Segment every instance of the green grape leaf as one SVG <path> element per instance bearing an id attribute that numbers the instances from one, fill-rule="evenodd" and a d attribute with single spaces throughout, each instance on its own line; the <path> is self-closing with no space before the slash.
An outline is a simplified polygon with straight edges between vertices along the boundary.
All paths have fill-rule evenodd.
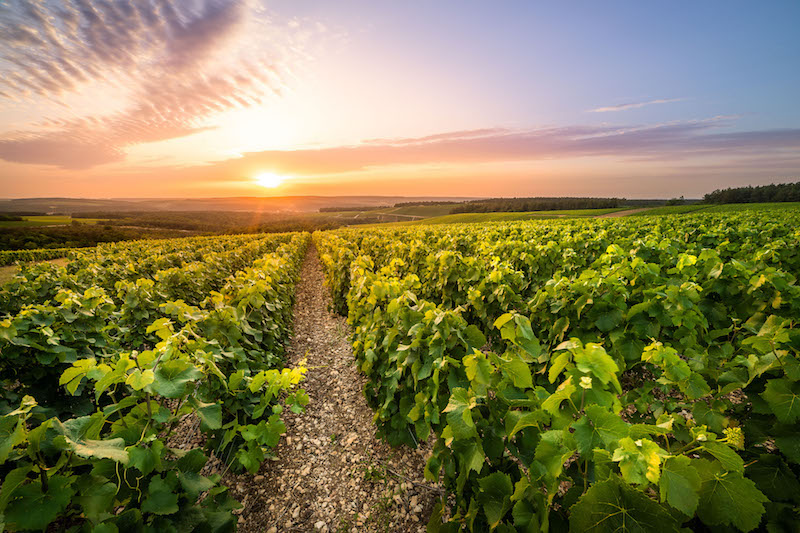
<path id="1" fill-rule="evenodd" d="M 571 360 L 571 353 L 567 351 L 563 351 L 550 360 L 550 368 L 548 372 L 548 379 L 550 383 L 554 383 L 557 378 L 570 362 Z"/>
<path id="2" fill-rule="evenodd" d="M 9 501 L 16 489 L 24 483 L 27 478 L 28 473 L 32 470 L 32 466 L 28 464 L 10 471 L 5 477 L 2 484 L 2 488 L 0 488 L 0 516 L 2 515 Z"/>
<path id="3" fill-rule="evenodd" d="M 660 467 L 662 459 L 668 455 L 654 442 L 648 439 L 640 439 L 636 440 L 626 437 L 619 440 L 619 446 L 614 452 L 612 460 L 619 463 L 620 470 L 625 481 L 632 484 L 658 483 L 660 476 Z"/>
<path id="4" fill-rule="evenodd" d="M 505 426 L 509 437 L 512 437 L 520 431 L 528 427 L 535 427 L 540 428 L 550 421 L 550 417 L 542 410 L 534 411 L 509 411 L 506 416 L 505 421 Z"/>
<path id="5" fill-rule="evenodd" d="M 621 393 L 621 388 L 617 379 L 617 375 L 619 368 L 617 364 L 606 352 L 603 347 L 595 343 L 587 343 L 584 347 L 573 350 L 573 360 L 578 370 L 584 373 L 590 374 L 598 379 L 605 385 L 612 383 L 617 391 Z"/>
<path id="6" fill-rule="evenodd" d="M 478 434 L 471 414 L 471 410 L 475 405 L 475 398 L 468 394 L 468 390 L 461 388 L 454 388 L 451 392 L 448 404 L 444 411 L 447 415 L 448 427 L 450 427 L 454 438 L 458 440 L 470 438 Z"/>
<path id="7" fill-rule="evenodd" d="M 677 533 L 679 526 L 674 516 L 663 506 L 649 498 L 641 492 L 623 482 L 618 476 L 612 475 L 609 479 L 594 484 L 570 510 L 570 531 L 585 533 Z"/>
<path id="8" fill-rule="evenodd" d="M 572 381 L 572 375 L 562 382 L 554 393 L 547 398 L 542 404 L 543 409 L 554 416 L 558 416 L 561 403 L 565 400 L 571 398 L 572 394 L 576 392 L 577 388 Z"/>
<path id="9" fill-rule="evenodd" d="M 189 398 L 189 403 L 197 410 L 197 414 L 201 421 L 201 429 L 204 431 L 220 429 L 222 426 L 222 405 L 219 403 L 204 403 L 193 396 Z"/>
<path id="10" fill-rule="evenodd" d="M 793 424 L 800 416 L 800 382 L 791 382 L 786 379 L 774 379 L 768 381 L 765 391 L 761 395 L 780 422 Z"/>
<path id="11" fill-rule="evenodd" d="M 598 405 L 590 405 L 585 410 L 587 416 L 583 417 L 573 424 L 575 440 L 578 446 L 578 450 L 582 455 L 590 453 L 593 448 L 612 445 L 624 437 L 629 436 L 629 425 L 617 415 Z"/>
<path id="12" fill-rule="evenodd" d="M 692 461 L 700 476 L 702 483 L 699 494 L 699 504 L 696 512 L 698 517 L 706 524 L 710 526 L 721 525 L 732 525 L 745 532 L 751 531 L 757 527 L 765 510 L 763 503 L 768 501 L 765 495 L 757 489 L 753 481 L 745 478 L 738 472 L 725 471 L 720 463 L 701 459 Z"/>
<path id="13" fill-rule="evenodd" d="M 0 421 L 0 464 L 4 464 L 13 448 L 24 441 L 26 437 L 26 430 L 24 421 L 21 417 L 12 415 L 5 415 Z"/>
<path id="14" fill-rule="evenodd" d="M 193 449 L 188 452 L 184 453 L 177 462 L 176 467 L 182 472 L 190 472 L 199 473 L 206 464 L 208 460 L 201 449 Z M 172 450 L 174 454 L 176 450 Z"/>
<path id="15" fill-rule="evenodd" d="M 489 361 L 484 354 L 476 350 L 473 354 L 463 357 L 462 361 L 464 365 L 468 379 L 470 380 L 472 388 L 480 395 L 485 395 L 485 391 L 491 380 L 491 375 L 494 369 Z"/>
<path id="16" fill-rule="evenodd" d="M 744 462 L 740 456 L 732 449 L 727 445 L 717 442 L 707 442 L 703 444 L 703 449 L 718 460 L 722 465 L 725 470 L 732 471 L 740 473 L 744 473 Z"/>
<path id="17" fill-rule="evenodd" d="M 54 443 L 62 448 L 74 451 L 76 455 L 86 458 L 104 459 L 110 459 L 123 464 L 127 464 L 129 458 L 125 446 L 124 438 L 119 438 L 100 440 L 96 439 L 104 423 L 104 418 L 100 412 L 93 415 L 69 420 L 63 423 L 55 419 L 53 427 L 61 434 L 54 439 Z"/>
<path id="18" fill-rule="evenodd" d="M 790 461 L 796 464 L 800 464 L 800 436 L 784 436 L 780 437 L 775 437 L 775 443 L 781 452 Z"/>
<path id="19" fill-rule="evenodd" d="M 698 493 L 701 486 L 701 480 L 697 471 L 691 464 L 691 460 L 682 454 L 674 457 L 667 458 L 664 462 L 659 483 L 661 500 L 689 517 L 693 516 L 699 501 Z"/>
<path id="20" fill-rule="evenodd" d="M 178 360 L 172 360 L 161 362 L 155 372 L 155 379 L 151 386 L 154 392 L 166 398 L 180 398 L 185 394 L 187 385 L 203 377 L 203 373 L 187 362 Z"/>
<path id="21" fill-rule="evenodd" d="M 577 450 L 572 441 L 572 436 L 569 432 L 565 432 L 561 430 L 551 430 L 542 434 L 540 441 L 536 448 L 534 459 L 540 463 L 544 468 L 545 473 L 552 479 L 556 479 L 561 473 L 563 469 L 563 464 L 572 457 Z"/>
<path id="22" fill-rule="evenodd" d="M 142 504 L 142 512 L 160 515 L 168 515 L 178 512 L 178 494 L 175 494 L 166 482 L 161 477 L 154 477 L 149 483 L 147 497 Z"/>
<path id="23" fill-rule="evenodd" d="M 606 312 L 595 321 L 595 326 L 602 332 L 607 332 L 612 330 L 622 323 L 623 317 L 622 311 L 618 309 L 613 309 Z"/>
<path id="24" fill-rule="evenodd" d="M 195 500 L 199 495 L 201 493 L 209 490 L 216 485 L 211 479 L 194 472 L 178 472 L 177 476 L 180 483 L 185 492 L 189 495 L 190 499 Z"/>
<path id="25" fill-rule="evenodd" d="M 794 473 L 778 455 L 768 454 L 760 454 L 758 461 L 746 468 L 746 476 L 754 481 L 759 489 L 772 501 L 792 501 L 800 504 L 800 483 Z"/>
<path id="26" fill-rule="evenodd" d="M 501 358 L 501 369 L 502 373 L 510 378 L 514 386 L 520 388 L 533 388 L 533 383 L 531 370 L 528 364 L 516 355 L 512 354 L 510 361 Z"/>
<path id="27" fill-rule="evenodd" d="M 56 475 L 48 479 L 48 491 L 43 493 L 41 481 L 37 480 L 16 489 L 8 503 L 5 513 L 6 524 L 14 524 L 16 529 L 27 530 L 43 530 L 52 522 L 66 509 L 75 491 L 72 485 L 72 480 L 64 476 Z"/>
<path id="28" fill-rule="evenodd" d="M 113 502 L 117 492 L 117 487 L 114 483 L 109 482 L 101 484 L 93 483 L 81 490 L 76 498 L 84 513 L 92 522 L 97 523 L 102 521 L 111 516 L 113 509 Z"/>
<path id="29" fill-rule="evenodd" d="M 496 528 L 505 515 L 511 508 L 511 497 L 513 493 L 513 487 L 511 479 L 507 474 L 496 472 L 478 480 L 481 490 L 478 496 L 479 501 L 486 516 L 489 524 L 492 529 Z"/>
<path id="30" fill-rule="evenodd" d="M 126 384 L 135 390 L 141 390 L 155 381 L 155 375 L 152 369 L 145 369 L 144 371 L 136 369 L 126 378 Z"/>

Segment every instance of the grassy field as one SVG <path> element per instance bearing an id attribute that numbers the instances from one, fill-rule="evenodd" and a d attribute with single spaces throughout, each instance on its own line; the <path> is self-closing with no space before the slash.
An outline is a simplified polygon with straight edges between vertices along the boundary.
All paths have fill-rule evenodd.
<path id="1" fill-rule="evenodd" d="M 626 216 L 632 217 L 658 215 L 668 215 L 683 214 L 706 210 L 711 206 L 700 204 L 693 204 L 691 205 L 669 206 L 656 207 L 636 213 L 632 213 Z"/>
<path id="2" fill-rule="evenodd" d="M 386 222 L 395 222 L 412 221 L 432 217 L 436 217 L 449 214 L 454 205 L 417 205 L 415 206 L 391 207 L 363 210 L 358 210 L 316 213 L 312 216 L 327 218 L 350 220 L 354 223 L 357 223 L 359 218 L 380 218 Z"/>
<path id="3" fill-rule="evenodd" d="M 397 207 L 372 211 L 375 214 L 388 214 L 410 216 L 427 218 L 448 215 L 455 206 L 451 205 L 419 205 L 417 206 L 409 206 Z"/>
<path id="4" fill-rule="evenodd" d="M 755 203 L 733 204 L 724 204 L 711 206 L 704 212 L 717 213 L 727 213 L 745 210 L 763 210 L 786 209 L 800 209 L 800 202 L 778 202 L 776 203 Z"/>
<path id="5" fill-rule="evenodd" d="M 517 212 L 470 213 L 461 213 L 434 217 L 415 222 L 415 224 L 438 224 L 492 222 L 498 221 L 541 220 L 560 218 L 571 218 L 592 217 L 612 213 L 624 210 L 627 208 L 610 208 L 608 209 L 557 210 L 551 211 Z"/>
<path id="6" fill-rule="evenodd" d="M 800 202 L 780 202 L 776 203 L 763 203 L 731 204 L 712 205 L 704 204 L 697 204 L 677 206 L 666 206 L 649 209 L 644 211 L 627 215 L 632 217 L 641 216 L 676 215 L 695 213 L 730 213 L 751 210 L 795 209 L 800 208 Z"/>
<path id="7" fill-rule="evenodd" d="M 53 215 L 47 215 L 43 216 L 23 216 L 23 221 L 0 221 L 0 228 L 17 227 L 44 226 L 63 225 L 67 225 L 71 224 L 73 220 L 84 224 L 88 224 L 92 225 L 102 221 L 102 219 L 82 218 L 73 218 L 69 216 Z"/>

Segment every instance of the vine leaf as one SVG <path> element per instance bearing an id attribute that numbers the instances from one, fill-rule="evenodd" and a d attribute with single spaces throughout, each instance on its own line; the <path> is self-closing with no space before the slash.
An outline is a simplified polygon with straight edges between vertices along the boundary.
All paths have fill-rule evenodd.
<path id="1" fill-rule="evenodd" d="M 770 454 L 761 454 L 757 462 L 748 467 L 746 473 L 747 477 L 753 480 L 761 491 L 774 502 L 779 501 L 793 501 L 800 504 L 800 483 L 794 473 L 778 455 Z"/>
<path id="2" fill-rule="evenodd" d="M 54 443 L 62 448 L 74 451 L 76 455 L 86 458 L 105 459 L 111 459 L 126 465 L 129 459 L 128 454 L 125 450 L 125 443 L 123 438 L 99 440 L 91 437 L 97 437 L 104 421 L 102 416 L 94 415 L 82 417 L 62 423 L 55 419 L 54 428 L 61 434 L 54 439 Z"/>
<path id="3" fill-rule="evenodd" d="M 222 426 L 222 406 L 218 403 L 204 403 L 193 396 L 189 398 L 189 403 L 197 410 L 197 414 L 202 423 L 201 428 L 203 431 L 220 429 Z"/>
<path id="4" fill-rule="evenodd" d="M 781 423 L 794 423 L 800 416 L 800 383 L 796 382 L 792 383 L 786 379 L 774 379 L 768 381 L 765 391 L 761 395 L 764 400 L 768 403 L 771 409 Z"/>
<path id="5" fill-rule="evenodd" d="M 154 392 L 166 398 L 174 399 L 182 397 L 185 392 L 187 384 L 200 378 L 204 375 L 199 370 L 187 362 L 178 360 L 172 360 L 160 363 L 155 373 L 155 379 L 151 386 Z"/>
<path id="6" fill-rule="evenodd" d="M 554 393 L 547 398 L 542 404 L 543 409 L 554 416 L 558 416 L 561 403 L 565 400 L 569 399 L 577 389 L 572 380 L 572 375 L 562 382 Z"/>
<path id="7" fill-rule="evenodd" d="M 48 491 L 43 493 L 41 482 L 37 480 L 21 487 L 16 490 L 8 504 L 5 514 L 6 523 L 14 523 L 17 529 L 24 530 L 42 530 L 49 524 L 56 519 L 59 514 L 65 510 L 75 492 L 72 486 L 72 480 L 64 476 L 51 476 L 48 482 Z"/>
<path id="8" fill-rule="evenodd" d="M 573 424 L 575 440 L 578 445 L 578 450 L 582 455 L 589 453 L 592 449 L 601 445 L 609 446 L 623 438 L 629 435 L 629 425 L 617 415 L 611 412 L 604 407 L 597 405 L 590 405 L 585 410 L 587 416 L 582 418 Z"/>
<path id="9" fill-rule="evenodd" d="M 511 496 L 513 492 L 513 488 L 511 478 L 506 474 L 496 472 L 479 480 L 481 490 L 479 499 L 490 526 L 493 530 L 497 526 L 511 507 Z"/>
<path id="10" fill-rule="evenodd" d="M 178 494 L 175 494 L 166 482 L 159 477 L 154 477 L 148 487 L 148 496 L 144 501 L 141 508 L 143 512 L 147 512 L 162 515 L 172 514 L 178 512 Z"/>
<path id="11" fill-rule="evenodd" d="M 585 533 L 674 533 L 678 531 L 679 524 L 665 507 L 647 497 L 646 495 L 623 482 L 618 476 L 613 477 L 593 485 L 570 510 L 570 531 L 579 531 Z"/>
<path id="12" fill-rule="evenodd" d="M 721 525 L 732 525 L 745 532 L 751 531 L 757 527 L 765 510 L 763 503 L 768 501 L 765 495 L 757 489 L 753 481 L 745 478 L 738 472 L 725 471 L 719 462 L 701 459 L 692 461 L 702 479 L 702 484 L 699 495 L 700 499 L 696 515 L 706 524 L 710 526 Z"/>
<path id="13" fill-rule="evenodd" d="M 659 484 L 661 499 L 677 510 L 690 517 L 694 515 L 699 501 L 698 493 L 701 486 L 701 480 L 697 471 L 691 464 L 691 460 L 683 454 L 675 457 L 668 458 L 664 463 Z"/>
<path id="14" fill-rule="evenodd" d="M 14 416 L 7 416 L 0 419 L 0 464 L 4 463 L 7 459 L 12 449 L 17 445 L 21 443 L 25 440 L 26 434 L 24 421 L 20 417 Z"/>
<path id="15" fill-rule="evenodd" d="M 716 458 L 722 465 L 725 470 L 732 471 L 740 473 L 744 473 L 744 464 L 743 460 L 736 452 L 726 445 L 718 442 L 707 442 L 703 445 L 703 449 Z"/>
<path id="16" fill-rule="evenodd" d="M 634 484 L 647 484 L 648 482 L 659 483 L 661 459 L 667 455 L 656 443 L 648 439 L 642 439 L 634 440 L 629 437 L 625 437 L 619 441 L 619 446 L 614 452 L 612 460 L 619 463 L 620 470 L 625 481 Z"/>

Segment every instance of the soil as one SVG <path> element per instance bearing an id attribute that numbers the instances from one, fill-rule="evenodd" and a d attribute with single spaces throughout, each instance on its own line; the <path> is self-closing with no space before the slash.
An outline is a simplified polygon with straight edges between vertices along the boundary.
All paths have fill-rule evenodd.
<path id="1" fill-rule="evenodd" d="M 276 459 L 265 461 L 257 475 L 227 473 L 223 480 L 244 507 L 239 510 L 239 532 L 313 531 L 334 532 L 423 532 L 433 507 L 442 492 L 438 487 L 423 480 L 423 472 L 430 446 L 414 450 L 406 447 L 394 449 L 376 437 L 372 413 L 362 393 L 364 378 L 355 367 L 345 318 L 329 312 L 330 296 L 323 284 L 323 274 L 316 250 L 312 245 L 305 259 L 297 289 L 294 313 L 294 328 L 288 355 L 290 366 L 306 358 L 308 370 L 304 387 L 311 399 L 304 413 L 297 415 L 285 411 L 286 433 L 275 450 Z"/>

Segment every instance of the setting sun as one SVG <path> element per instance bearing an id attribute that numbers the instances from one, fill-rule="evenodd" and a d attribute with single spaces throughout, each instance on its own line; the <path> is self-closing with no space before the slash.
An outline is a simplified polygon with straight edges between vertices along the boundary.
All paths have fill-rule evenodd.
<path id="1" fill-rule="evenodd" d="M 254 182 L 260 186 L 267 188 L 275 188 L 281 185 L 285 178 L 281 176 L 274 173 L 262 173 L 255 177 Z"/>

